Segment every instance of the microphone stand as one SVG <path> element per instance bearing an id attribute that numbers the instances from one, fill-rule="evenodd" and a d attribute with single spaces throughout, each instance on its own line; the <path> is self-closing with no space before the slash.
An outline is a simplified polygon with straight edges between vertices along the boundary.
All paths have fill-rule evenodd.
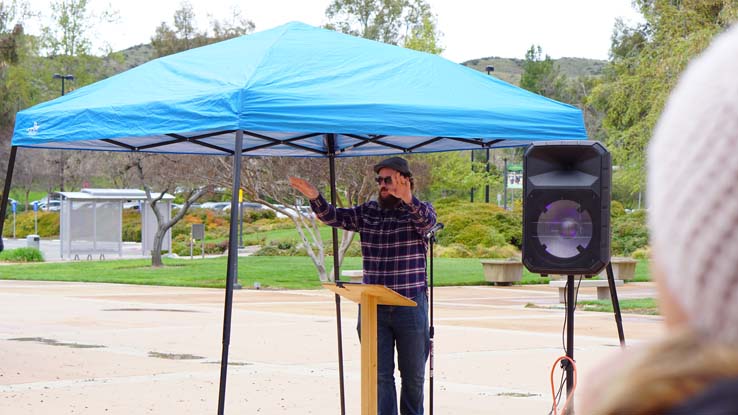
<path id="1" fill-rule="evenodd" d="M 429 338 L 429 395 L 430 415 L 433 415 L 434 411 L 434 397 L 433 393 L 434 389 L 434 324 L 433 320 L 434 306 L 433 287 L 434 289 L 433 250 L 434 244 L 436 241 L 436 233 L 443 228 L 443 224 L 440 223 L 430 230 L 427 235 L 430 245 L 430 297 L 430 315 Z"/>

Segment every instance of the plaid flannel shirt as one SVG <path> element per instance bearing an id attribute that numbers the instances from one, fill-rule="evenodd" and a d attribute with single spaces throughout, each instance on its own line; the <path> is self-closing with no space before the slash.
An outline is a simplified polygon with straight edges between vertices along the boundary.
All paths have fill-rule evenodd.
<path id="1" fill-rule="evenodd" d="M 436 215 L 431 203 L 419 201 L 414 195 L 411 204 L 402 203 L 397 209 L 381 209 L 377 201 L 372 201 L 350 208 L 336 208 L 330 204 L 321 196 L 310 201 L 311 207 L 319 219 L 327 225 L 359 233 L 363 258 L 363 282 L 367 284 L 378 284 L 386 286 L 409 298 L 413 298 L 427 288 L 426 265 L 426 256 L 428 245 L 425 235 L 436 224 Z"/>

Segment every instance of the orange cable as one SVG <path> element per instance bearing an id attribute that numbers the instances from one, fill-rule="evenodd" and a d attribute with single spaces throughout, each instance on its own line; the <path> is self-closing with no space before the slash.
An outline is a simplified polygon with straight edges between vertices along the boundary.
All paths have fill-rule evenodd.
<path id="1" fill-rule="evenodd" d="M 566 409 L 572 398 L 576 389 L 577 381 L 577 375 L 576 364 L 572 359 L 567 356 L 560 356 L 554 363 L 551 370 L 550 375 L 551 388 L 553 401 L 553 405 L 554 415 L 558 415 L 557 410 L 557 406 L 555 389 L 554 382 L 554 373 L 558 363 L 565 359 L 571 363 L 573 370 L 573 383 L 571 392 L 567 398 L 564 405 L 562 409 L 562 414 L 566 414 Z"/>

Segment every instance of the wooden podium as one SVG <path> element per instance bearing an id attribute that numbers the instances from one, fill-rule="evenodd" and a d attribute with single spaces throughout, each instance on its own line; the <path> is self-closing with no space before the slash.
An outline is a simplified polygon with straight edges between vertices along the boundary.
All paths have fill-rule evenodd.
<path id="1" fill-rule="evenodd" d="M 361 305 L 361 408 L 361 415 L 377 415 L 377 305 L 410 306 L 417 306 L 415 302 L 382 285 L 347 283 L 336 284 L 324 282 L 323 287 L 341 296 Z"/>

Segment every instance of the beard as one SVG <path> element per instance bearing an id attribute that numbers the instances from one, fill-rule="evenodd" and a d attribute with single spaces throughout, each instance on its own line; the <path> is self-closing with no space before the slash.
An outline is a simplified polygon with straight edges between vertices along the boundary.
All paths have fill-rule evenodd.
<path id="1" fill-rule="evenodd" d="M 379 190 L 377 200 L 380 208 L 385 209 L 393 209 L 397 208 L 400 204 L 401 200 L 398 198 L 390 194 L 385 197 L 381 196 L 381 189 Z"/>

